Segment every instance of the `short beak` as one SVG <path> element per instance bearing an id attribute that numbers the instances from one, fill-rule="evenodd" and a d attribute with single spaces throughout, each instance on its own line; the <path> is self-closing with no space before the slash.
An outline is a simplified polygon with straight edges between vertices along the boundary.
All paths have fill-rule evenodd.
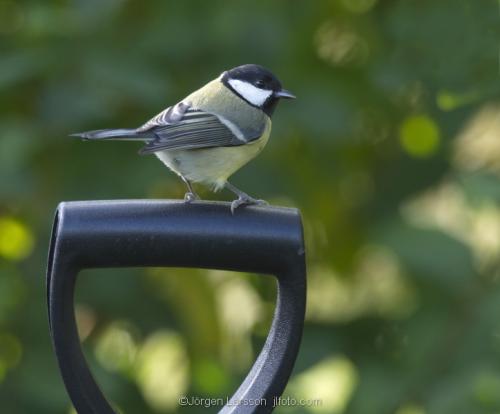
<path id="1" fill-rule="evenodd" d="M 281 90 L 274 93 L 274 96 L 278 98 L 290 99 L 294 99 L 297 97 L 290 92 L 284 89 Z"/>

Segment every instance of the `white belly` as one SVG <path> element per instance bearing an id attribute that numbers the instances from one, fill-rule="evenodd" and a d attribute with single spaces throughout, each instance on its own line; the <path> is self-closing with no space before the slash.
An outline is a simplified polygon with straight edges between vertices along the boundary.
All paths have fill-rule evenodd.
<path id="1" fill-rule="evenodd" d="M 157 157 L 169 168 L 174 172 L 192 182 L 198 182 L 211 186 L 216 190 L 221 189 L 231 175 L 252 159 L 263 149 L 267 142 L 270 134 L 270 124 L 260 139 L 249 144 L 238 146 L 209 148 L 205 149 L 164 151 L 156 153 Z"/>

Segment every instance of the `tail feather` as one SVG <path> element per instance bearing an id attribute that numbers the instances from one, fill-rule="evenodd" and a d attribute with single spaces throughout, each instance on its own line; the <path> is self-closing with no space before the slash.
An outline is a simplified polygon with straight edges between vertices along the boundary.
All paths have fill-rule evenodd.
<path id="1" fill-rule="evenodd" d="M 149 136 L 148 132 L 142 132 L 138 133 L 136 129 L 104 129 L 100 130 L 87 131 L 80 133 L 71 134 L 70 136 L 82 138 L 86 140 L 104 140 L 108 139 L 125 140 L 147 140 L 153 138 L 153 136 Z"/>

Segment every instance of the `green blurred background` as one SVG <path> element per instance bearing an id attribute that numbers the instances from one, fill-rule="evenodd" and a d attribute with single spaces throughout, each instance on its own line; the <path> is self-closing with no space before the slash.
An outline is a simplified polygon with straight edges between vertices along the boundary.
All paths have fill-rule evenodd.
<path id="1" fill-rule="evenodd" d="M 138 157 L 138 143 L 82 142 L 68 138 L 68 133 L 99 128 L 136 126 L 226 69 L 244 63 L 259 63 L 273 70 L 299 99 L 281 104 L 275 114 L 273 136 L 262 155 L 234 176 L 233 182 L 251 194 L 277 204 L 301 208 L 305 224 L 309 283 L 307 320 L 300 354 L 286 396 L 323 400 L 320 407 L 280 407 L 276 413 L 326 413 L 457 414 L 500 412 L 500 139 L 499 2 L 495 0 L 168 1 L 92 0 L 56 1 L 0 0 L 0 411 L 5 414 L 72 413 L 50 346 L 45 306 L 44 275 L 51 221 L 57 204 L 63 200 L 147 198 L 182 198 L 185 186 L 152 157 Z M 152 269 L 85 272 L 79 282 L 77 315 L 85 352 L 100 383 L 123 413 L 187 413 L 216 412 L 218 408 L 178 407 L 179 396 L 219 397 L 232 394 L 260 349 L 273 315 L 275 288 L 272 279 L 215 271 Z M 202 191 L 204 198 L 230 200 L 231 194 Z"/>

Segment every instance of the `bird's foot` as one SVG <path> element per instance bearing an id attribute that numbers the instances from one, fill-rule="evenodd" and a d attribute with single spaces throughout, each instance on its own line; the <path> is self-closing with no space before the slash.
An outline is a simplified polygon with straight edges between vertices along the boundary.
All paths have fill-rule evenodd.
<path id="1" fill-rule="evenodd" d="M 247 195 L 243 196 L 240 196 L 236 199 L 232 201 L 231 206 L 231 212 L 233 215 L 235 211 L 238 207 L 248 205 L 267 205 L 268 203 L 264 200 L 259 199 L 255 199 Z"/>
<path id="2" fill-rule="evenodd" d="M 199 200 L 200 198 L 196 193 L 192 192 L 186 192 L 184 197 L 184 201 L 187 203 L 190 203 L 196 200 Z"/>

